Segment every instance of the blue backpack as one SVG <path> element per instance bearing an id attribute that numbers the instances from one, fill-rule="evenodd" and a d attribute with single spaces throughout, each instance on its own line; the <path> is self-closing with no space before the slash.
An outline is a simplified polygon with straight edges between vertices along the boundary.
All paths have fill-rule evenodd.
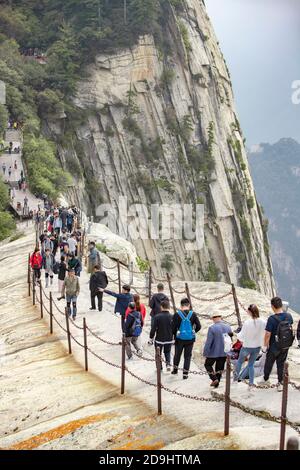
<path id="1" fill-rule="evenodd" d="M 177 339 L 184 340 L 194 340 L 195 338 L 195 333 L 191 322 L 191 318 L 193 314 L 193 311 L 189 311 L 188 315 L 186 317 L 185 315 L 182 311 L 178 310 L 177 312 L 181 319 L 182 320 L 180 326 L 179 330 L 177 333 Z"/>
<path id="2" fill-rule="evenodd" d="M 140 312 L 136 311 L 129 313 L 130 316 L 134 317 L 134 322 L 131 328 L 131 336 L 135 337 L 139 337 L 141 335 L 142 331 L 142 318 Z"/>

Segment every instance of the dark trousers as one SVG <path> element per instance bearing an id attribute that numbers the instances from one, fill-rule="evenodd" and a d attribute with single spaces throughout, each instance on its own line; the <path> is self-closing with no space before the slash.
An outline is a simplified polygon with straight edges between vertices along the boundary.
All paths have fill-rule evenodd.
<path id="1" fill-rule="evenodd" d="M 41 274 L 41 268 L 33 268 L 34 276 L 34 280 L 36 281 L 40 280 Z"/>
<path id="2" fill-rule="evenodd" d="M 163 351 L 164 352 L 165 360 L 167 365 L 170 365 L 171 363 L 171 350 L 172 344 L 167 344 L 163 345 L 157 344 L 155 341 L 155 348 L 159 347 L 160 349 L 160 354 L 161 356 Z"/>
<path id="3" fill-rule="evenodd" d="M 274 363 L 276 362 L 277 368 L 278 382 L 281 383 L 283 382 L 283 378 L 284 364 L 286 361 L 288 354 L 288 350 L 281 352 L 274 351 L 270 349 L 269 349 L 266 356 L 266 360 L 264 368 L 264 380 L 268 380 L 272 371 Z"/>
<path id="4" fill-rule="evenodd" d="M 220 357 L 216 358 L 206 358 L 205 364 L 204 364 L 207 371 L 211 380 L 214 381 L 218 380 L 220 382 L 222 375 L 222 373 L 224 370 L 226 359 L 226 357 Z M 214 367 L 215 364 L 215 369 Z"/>
<path id="5" fill-rule="evenodd" d="M 190 368 L 193 346 L 194 346 L 194 342 L 188 342 L 180 340 L 176 340 L 175 345 L 175 352 L 173 364 L 174 366 L 174 370 L 178 369 L 182 353 L 184 353 L 184 368 L 183 375 L 188 375 L 188 372 Z"/>
<path id="6" fill-rule="evenodd" d="M 96 309 L 96 304 L 95 299 L 97 296 L 98 300 L 98 310 L 101 311 L 102 311 L 102 306 L 103 292 L 98 292 L 94 294 L 91 293 L 91 305 L 92 309 Z"/>

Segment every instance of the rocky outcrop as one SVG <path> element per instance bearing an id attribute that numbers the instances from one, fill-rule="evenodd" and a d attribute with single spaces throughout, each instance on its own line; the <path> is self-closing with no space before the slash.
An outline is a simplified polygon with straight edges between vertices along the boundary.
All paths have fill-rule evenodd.
<path id="1" fill-rule="evenodd" d="M 136 261 L 137 259 L 137 254 L 135 248 L 132 243 L 127 240 L 123 239 L 109 230 L 109 228 L 102 224 L 96 224 L 91 224 L 88 229 L 87 238 L 89 241 L 93 241 L 97 244 L 101 245 L 100 248 L 111 258 L 115 260 L 119 260 L 123 264 L 127 266 L 131 264 L 133 268 L 137 269 Z"/>
<path id="2" fill-rule="evenodd" d="M 244 146 L 243 137 L 236 114 L 230 77 L 204 5 L 200 0 L 186 0 L 181 11 L 176 10 L 166 1 L 166 24 L 163 44 L 150 35 L 141 38 L 136 46 L 130 50 L 120 50 L 113 54 L 100 54 L 89 68 L 87 77 L 81 81 L 74 101 L 82 118 L 75 127 L 75 132 L 65 140 L 60 152 L 62 163 L 73 167 L 73 174 L 77 174 L 76 191 L 70 190 L 69 198 L 80 204 L 90 215 L 96 215 L 98 204 L 109 201 L 116 208 L 120 194 L 127 196 L 129 204 L 140 203 L 149 204 L 205 204 L 204 246 L 200 250 L 188 251 L 187 240 L 134 240 L 138 255 L 149 260 L 156 274 L 161 276 L 166 268 L 183 279 L 224 281 L 257 288 L 270 296 L 274 289 L 267 239 L 262 226 L 262 218 L 257 205 Z M 62 132 L 63 124 L 56 123 L 51 129 L 58 134 Z"/>

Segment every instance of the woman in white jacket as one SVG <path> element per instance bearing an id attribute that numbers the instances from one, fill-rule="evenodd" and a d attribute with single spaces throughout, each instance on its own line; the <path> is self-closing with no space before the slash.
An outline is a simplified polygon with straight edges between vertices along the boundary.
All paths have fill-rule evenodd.
<path id="1" fill-rule="evenodd" d="M 253 304 L 249 306 L 248 311 L 250 318 L 245 321 L 241 330 L 236 337 L 244 344 L 240 352 L 234 375 L 235 381 L 239 378 L 242 366 L 246 358 L 248 357 L 249 378 L 249 383 L 250 387 L 254 385 L 254 363 L 259 354 L 260 350 L 263 345 L 264 334 L 265 334 L 266 321 L 260 318 L 257 306 Z"/>

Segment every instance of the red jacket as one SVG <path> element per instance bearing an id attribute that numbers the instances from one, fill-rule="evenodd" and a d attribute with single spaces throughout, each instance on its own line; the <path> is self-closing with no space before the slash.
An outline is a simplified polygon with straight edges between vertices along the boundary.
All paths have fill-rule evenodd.
<path id="1" fill-rule="evenodd" d="M 33 253 L 30 258 L 30 264 L 32 269 L 36 268 L 41 269 L 43 261 L 43 259 L 40 253 Z"/>
<path id="2" fill-rule="evenodd" d="M 142 316 L 143 322 L 144 322 L 146 315 L 146 308 L 144 304 L 140 304 L 140 312 Z M 128 307 L 125 313 L 125 319 L 126 319 L 131 310 L 130 309 L 129 307 Z"/>

